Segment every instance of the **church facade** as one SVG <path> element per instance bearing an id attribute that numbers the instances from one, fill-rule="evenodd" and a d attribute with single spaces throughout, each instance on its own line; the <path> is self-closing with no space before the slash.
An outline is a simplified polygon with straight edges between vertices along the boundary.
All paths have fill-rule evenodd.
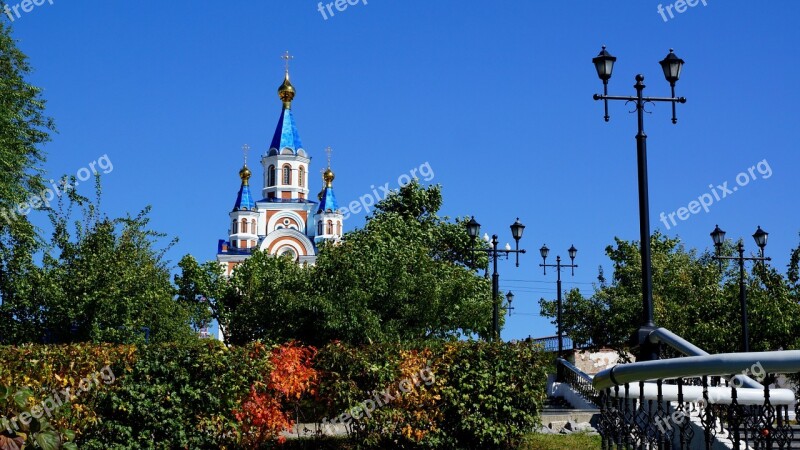
<path id="1" fill-rule="evenodd" d="M 291 108 L 295 95 L 295 89 L 290 81 L 287 64 L 284 80 L 277 91 L 283 107 L 269 147 L 260 160 L 263 172 L 260 182 L 262 191 L 250 187 L 252 173 L 246 163 L 239 172 L 241 183 L 234 207 L 229 214 L 228 238 L 218 240 L 217 260 L 223 267 L 226 275 L 230 275 L 238 264 L 249 258 L 256 249 L 278 256 L 287 255 L 301 264 L 314 264 L 319 244 L 325 241 L 338 241 L 342 235 L 343 219 L 333 191 L 334 174 L 330 167 L 330 160 L 322 178 L 322 188 L 314 200 L 308 197 L 312 189 L 309 181 L 311 158 L 302 145 Z"/>

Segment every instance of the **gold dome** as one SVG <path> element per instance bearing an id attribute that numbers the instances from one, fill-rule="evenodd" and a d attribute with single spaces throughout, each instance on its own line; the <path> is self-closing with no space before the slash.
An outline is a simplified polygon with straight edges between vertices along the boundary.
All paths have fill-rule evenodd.
<path id="1" fill-rule="evenodd" d="M 251 176 L 251 172 L 249 168 L 245 165 L 239 172 L 239 175 L 244 185 L 248 185 L 249 183 L 249 179 Z"/>
<path id="2" fill-rule="evenodd" d="M 286 109 L 289 109 L 296 93 L 295 89 L 291 83 L 289 79 L 289 75 L 288 70 L 285 75 L 285 79 L 278 89 L 278 94 Z"/>
<path id="3" fill-rule="evenodd" d="M 326 187 L 332 187 L 332 183 L 335 178 L 335 175 L 333 171 L 329 168 L 323 173 L 323 179 L 326 183 Z"/>

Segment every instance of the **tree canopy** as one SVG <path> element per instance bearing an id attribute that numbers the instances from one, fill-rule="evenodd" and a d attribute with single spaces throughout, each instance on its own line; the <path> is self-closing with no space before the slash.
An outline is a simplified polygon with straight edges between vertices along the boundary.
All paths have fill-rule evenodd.
<path id="1" fill-rule="evenodd" d="M 53 230 L 51 245 L 43 249 L 42 264 L 28 266 L 24 275 L 15 279 L 11 295 L 6 298 L 0 308 L 5 314 L 3 341 L 11 343 L 30 342 L 143 342 L 147 336 L 153 342 L 169 342 L 192 338 L 194 334 L 190 326 L 192 311 L 175 300 L 175 291 L 170 280 L 170 270 L 163 256 L 173 243 L 160 248 L 158 242 L 164 235 L 148 229 L 148 208 L 134 216 L 112 219 L 101 214 L 95 204 L 71 190 L 49 213 Z M 77 208 L 79 217 L 75 218 Z"/>
<path id="2" fill-rule="evenodd" d="M 491 308 L 489 283 L 475 273 L 474 267 L 483 267 L 486 256 L 471 258 L 467 253 L 470 244 L 463 218 L 452 222 L 438 214 L 442 201 L 440 186 L 422 187 L 415 180 L 379 202 L 363 228 L 347 233 L 341 243 L 328 243 L 321 246 L 315 267 L 300 267 L 291 259 L 274 257 L 258 252 L 237 267 L 229 280 L 222 277 L 219 265 L 215 263 L 200 264 L 189 255 L 179 264 L 183 272 L 175 278 L 182 303 L 207 304 L 233 344 L 256 339 L 284 340 L 295 339 L 315 344 L 338 340 L 356 344 L 434 338 L 452 338 L 464 335 L 487 335 L 490 329 Z"/>
<path id="3" fill-rule="evenodd" d="M 739 351 L 742 333 L 739 294 L 739 271 L 737 262 L 724 261 L 721 267 L 710 253 L 686 249 L 679 240 L 656 233 L 652 238 L 653 295 L 655 322 L 711 353 Z M 614 270 L 611 282 L 607 283 L 601 270 L 594 293 L 586 298 L 575 288 L 566 295 L 562 312 L 565 333 L 578 342 L 621 349 L 628 348 L 630 338 L 641 323 L 641 261 L 638 242 L 616 239 L 616 245 L 606 247 L 606 253 L 613 263 Z M 800 291 L 798 287 L 798 266 L 800 250 L 794 248 L 786 277 L 769 265 L 748 263 L 746 277 L 750 346 L 752 352 L 796 348 L 800 345 Z M 556 314 L 556 302 L 542 299 L 540 303 L 543 315 L 553 318 Z M 735 248 L 730 243 L 722 248 L 723 255 L 732 256 Z"/>

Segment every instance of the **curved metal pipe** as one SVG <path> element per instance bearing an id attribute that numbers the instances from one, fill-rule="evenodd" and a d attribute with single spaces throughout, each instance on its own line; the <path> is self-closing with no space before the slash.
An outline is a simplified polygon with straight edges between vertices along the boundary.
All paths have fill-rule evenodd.
<path id="1" fill-rule="evenodd" d="M 709 353 L 696 346 L 678 335 L 665 328 L 658 328 L 650 333 L 648 337 L 652 343 L 662 342 L 668 345 L 682 353 L 688 356 L 708 356 Z M 760 383 L 754 380 L 745 374 L 735 375 L 734 380 L 740 385 L 747 388 L 752 388 L 759 389 L 762 387 Z"/>
<path id="2" fill-rule="evenodd" d="M 594 377 L 593 382 L 595 389 L 602 390 L 618 385 L 643 381 L 663 379 L 686 378 L 708 376 L 728 376 L 736 374 L 745 374 L 754 368 L 759 367 L 766 373 L 791 373 L 800 372 L 800 350 L 785 351 L 740 353 L 733 353 L 688 357 L 617 365 L 610 369 L 603 370 Z"/>

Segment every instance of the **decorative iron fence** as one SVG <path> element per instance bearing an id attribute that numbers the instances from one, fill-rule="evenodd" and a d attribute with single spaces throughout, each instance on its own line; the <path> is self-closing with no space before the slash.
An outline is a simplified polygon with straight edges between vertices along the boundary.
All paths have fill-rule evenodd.
<path id="1" fill-rule="evenodd" d="M 655 338 L 685 356 L 672 359 L 625 364 L 600 372 L 593 380 L 593 387 L 600 392 L 601 419 L 598 426 L 604 449 L 708 449 L 727 448 L 739 450 L 752 449 L 781 449 L 800 448 L 792 445 L 800 435 L 800 430 L 795 430 L 792 421 L 800 412 L 794 391 L 773 386 L 775 374 L 800 372 L 800 351 L 789 351 L 709 355 L 666 330 L 660 329 Z"/>

